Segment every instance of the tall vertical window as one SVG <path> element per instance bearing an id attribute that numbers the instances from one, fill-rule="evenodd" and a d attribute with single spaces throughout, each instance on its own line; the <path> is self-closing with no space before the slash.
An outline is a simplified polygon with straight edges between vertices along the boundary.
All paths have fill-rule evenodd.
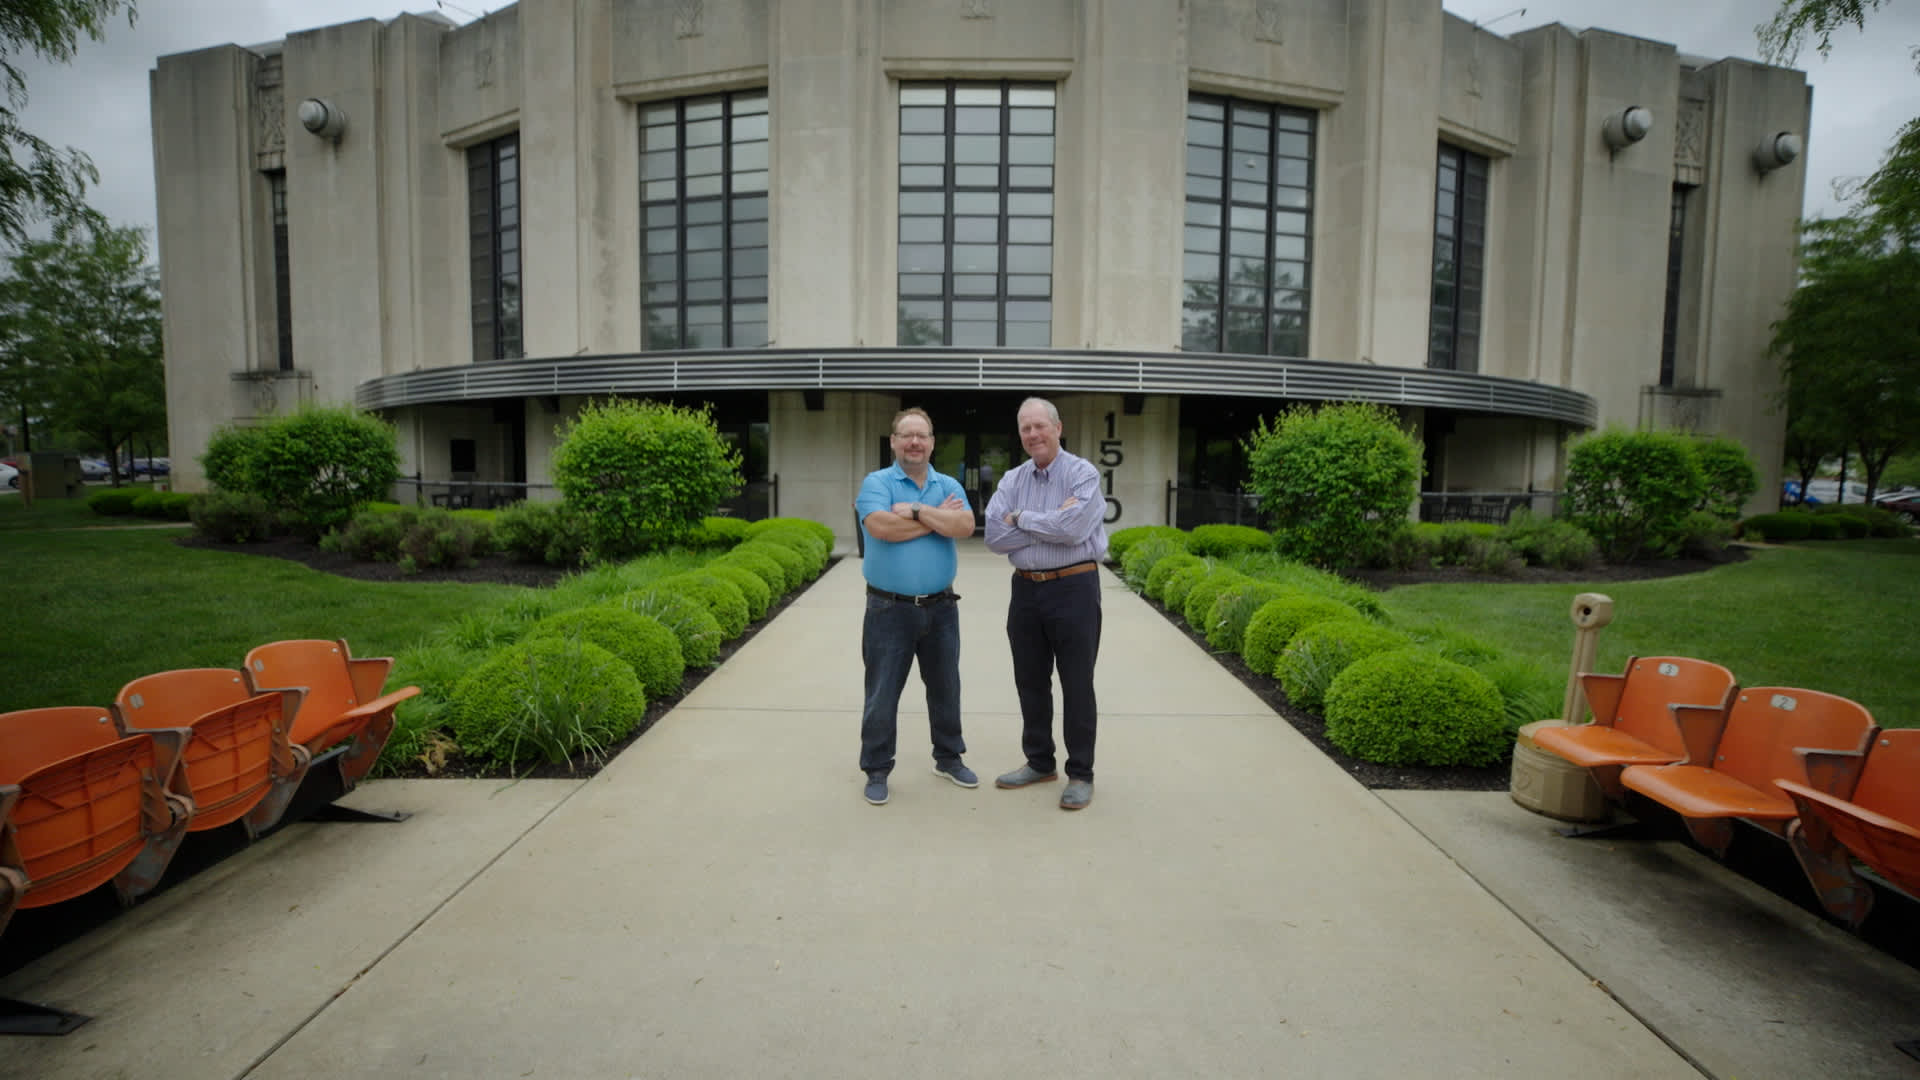
<path id="1" fill-rule="evenodd" d="M 1308 331 L 1315 115 L 1310 111 L 1239 100 L 1193 95 L 1188 101 L 1182 346 L 1185 350 L 1299 357 L 1307 354 Z"/>
<path id="2" fill-rule="evenodd" d="M 470 236 L 470 272 L 473 355 L 475 362 L 524 356 L 518 137 L 516 133 L 468 149 Z"/>
<path id="3" fill-rule="evenodd" d="M 277 338 L 277 368 L 283 371 L 294 370 L 291 325 L 291 293 L 286 180 L 284 169 L 267 172 L 271 201 L 273 257 L 275 281 L 275 307 Z"/>
<path id="4" fill-rule="evenodd" d="M 1485 241 L 1489 169 L 1488 158 L 1443 143 L 1439 146 L 1428 367 L 1465 371 L 1478 371 L 1485 267 Z"/>
<path id="5" fill-rule="evenodd" d="M 1670 387 L 1675 386 L 1678 328 L 1684 248 L 1687 197 L 1692 187 L 1675 184 L 1672 191 L 1663 330 L 1659 375 L 1659 386 Z"/>
<path id="6" fill-rule="evenodd" d="M 768 97 L 764 89 L 655 103 L 642 108 L 643 312 L 647 349 L 758 348 L 768 343 Z"/>
<path id="7" fill-rule="evenodd" d="M 902 345 L 1047 347 L 1051 342 L 1055 88 L 1049 84 L 902 83 L 900 90 L 898 297 L 897 342 Z"/>

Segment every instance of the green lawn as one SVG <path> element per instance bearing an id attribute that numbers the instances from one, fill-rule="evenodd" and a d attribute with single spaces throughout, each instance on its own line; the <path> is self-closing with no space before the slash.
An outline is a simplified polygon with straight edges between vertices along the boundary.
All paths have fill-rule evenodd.
<path id="1" fill-rule="evenodd" d="M 36 500 L 30 508 L 19 495 L 0 496 L 0 532 L 52 528 L 106 527 L 157 523 L 148 519 L 129 517 L 106 517 L 90 511 L 84 498 Z"/>
<path id="2" fill-rule="evenodd" d="M 1598 592 L 1614 600 L 1614 621 L 1600 632 L 1598 670 L 1618 672 L 1629 655 L 1690 655 L 1727 666 L 1744 686 L 1785 685 L 1832 692 L 1861 702 L 1886 727 L 1920 727 L 1920 556 L 1920 540 L 1841 541 L 1758 551 L 1748 561 L 1682 577 L 1635 582 L 1582 585 L 1423 585 L 1393 589 L 1382 598 L 1397 623 L 1436 622 L 1482 639 L 1520 657 L 1566 672 L 1574 639 L 1568 612 L 1577 593 Z"/>
<path id="3" fill-rule="evenodd" d="M 281 559 L 182 548 L 173 543 L 180 529 L 35 529 L 16 526 L 0 533 L 0 565 L 6 576 L 4 675 L 0 675 L 0 711 L 51 705 L 107 704 L 126 681 L 143 674 L 183 667 L 238 667 L 249 647 L 283 638 L 345 638 L 356 655 L 391 656 L 475 608 L 491 608 L 526 589 L 505 586 L 360 582 L 317 572 Z M 125 521 L 88 515 L 71 524 Z M 0 512 L 0 522 L 16 522 L 26 514 Z"/>

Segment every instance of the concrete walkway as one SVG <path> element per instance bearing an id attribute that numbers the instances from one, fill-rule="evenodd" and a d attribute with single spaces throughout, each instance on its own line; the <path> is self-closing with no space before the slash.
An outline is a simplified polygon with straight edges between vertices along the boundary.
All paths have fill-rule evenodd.
<path id="1" fill-rule="evenodd" d="M 1016 792 L 960 789 L 932 774 L 917 680 L 909 682 L 891 804 L 867 806 L 858 769 L 860 561 L 847 558 L 605 770 L 587 782 L 384 782 L 365 785 L 350 802 L 416 811 L 403 825 L 297 824 L 0 981 L 0 994 L 87 1011 L 97 1018 L 68 1038 L 0 1040 L 2 1077 L 870 1077 L 1076 1076 L 1609 1077 L 1774 1076 L 1920 1076 L 1875 1030 L 1845 1036 L 1862 1047 L 1849 1064 L 1809 1071 L 1713 1016 L 1646 1025 L 1658 1010 L 1618 999 L 1499 891 L 1537 892 L 1560 912 L 1588 882 L 1500 837 L 1502 829 L 1544 849 L 1550 825 L 1499 796 L 1404 793 L 1384 799 L 1360 787 L 1108 573 L 1097 796 L 1084 813 L 1057 810 L 1058 784 Z M 1009 581 L 1003 561 L 970 544 L 962 554 L 964 704 L 971 764 L 985 777 L 1019 764 L 1018 717 L 1002 628 Z M 1920 977 L 1883 961 L 1869 986 L 1892 1016 L 1919 1018 Z M 1782 1004 L 1797 1046 L 1822 1003 Z M 1872 962 L 1836 931 L 1823 937 L 1845 964 Z M 1775 917 L 1816 936 L 1830 929 L 1791 910 Z M 1741 911 L 1765 901 L 1730 888 L 1721 903 Z M 1657 998 L 1675 985 L 1654 972 L 1645 992 Z"/>

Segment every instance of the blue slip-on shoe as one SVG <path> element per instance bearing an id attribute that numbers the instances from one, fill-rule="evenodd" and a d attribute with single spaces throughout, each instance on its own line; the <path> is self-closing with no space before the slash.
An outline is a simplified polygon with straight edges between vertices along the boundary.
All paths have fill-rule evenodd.
<path id="1" fill-rule="evenodd" d="M 1003 789 L 1020 788 L 1034 783 L 1049 782 L 1057 779 L 1057 772 L 1041 772 L 1024 763 L 1020 768 L 1000 776 L 996 779 L 996 786 Z"/>
<path id="2" fill-rule="evenodd" d="M 1090 802 L 1093 794 L 1093 782 L 1086 780 L 1070 779 L 1063 790 L 1059 804 L 1063 810 L 1077 810 L 1085 808 Z"/>
<path id="3" fill-rule="evenodd" d="M 946 778 L 956 785 L 965 788 L 977 788 L 979 783 L 977 775 L 969 768 L 959 761 L 948 763 L 936 763 L 933 770 L 935 774 Z"/>
<path id="4" fill-rule="evenodd" d="M 886 775 L 875 775 L 869 777 L 864 789 L 864 798 L 872 805 L 885 805 L 889 800 L 888 782 Z"/>

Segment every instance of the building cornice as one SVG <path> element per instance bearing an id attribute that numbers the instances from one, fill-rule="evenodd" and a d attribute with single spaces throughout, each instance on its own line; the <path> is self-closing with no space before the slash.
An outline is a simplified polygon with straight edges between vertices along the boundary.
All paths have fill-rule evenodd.
<path id="1" fill-rule="evenodd" d="M 1306 359 L 1172 352 L 871 347 L 823 350 L 788 349 L 708 350 L 518 359 L 411 371 L 370 380 L 356 388 L 355 404 L 369 410 L 535 396 L 635 395 L 742 390 L 954 390 L 1198 394 L 1298 401 L 1356 401 L 1546 419 L 1588 429 L 1598 424 L 1598 402 L 1585 393 L 1523 380 L 1482 374 Z"/>

